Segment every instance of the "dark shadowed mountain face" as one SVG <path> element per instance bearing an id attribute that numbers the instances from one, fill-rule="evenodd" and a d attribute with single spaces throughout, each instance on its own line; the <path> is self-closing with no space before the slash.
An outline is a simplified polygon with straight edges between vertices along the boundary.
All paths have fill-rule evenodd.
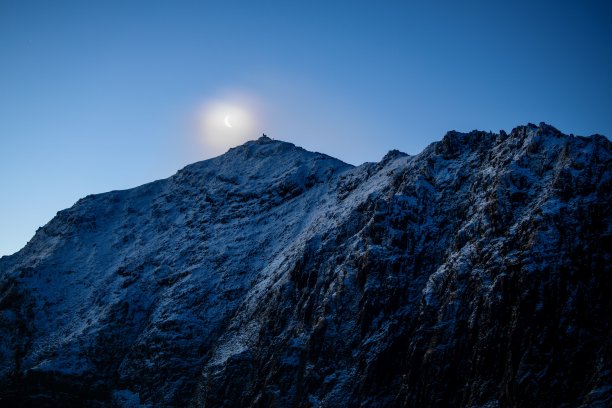
<path id="1" fill-rule="evenodd" d="M 528 406 L 605 407 L 612 406 L 612 278 L 611 144 L 604 136 L 574 137 L 543 124 L 518 127 L 509 134 L 451 132 L 415 157 L 392 151 L 380 162 L 353 167 L 330 157 L 266 138 L 237 147 L 222 156 L 186 167 L 170 178 L 132 189 L 86 197 L 69 209 L 59 212 L 20 252 L 0 259 L 0 406 L 295 407 L 524 407 Z"/>

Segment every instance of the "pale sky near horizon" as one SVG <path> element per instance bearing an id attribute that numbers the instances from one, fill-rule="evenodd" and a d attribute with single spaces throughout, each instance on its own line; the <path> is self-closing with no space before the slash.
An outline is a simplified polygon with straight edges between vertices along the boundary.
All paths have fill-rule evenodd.
<path id="1" fill-rule="evenodd" d="M 605 1 L 257 1 L 52 1 L 0 0 L 0 256 L 18 251 L 55 213 L 89 194 L 128 188 L 171 175 L 187 164 L 219 155 L 230 145 L 265 134 L 356 164 L 379 160 L 392 148 L 414 155 L 449 130 L 509 130 L 516 125 L 544 121 L 567 133 L 612 135 L 612 3 Z M 218 138 L 204 139 L 212 133 Z"/>

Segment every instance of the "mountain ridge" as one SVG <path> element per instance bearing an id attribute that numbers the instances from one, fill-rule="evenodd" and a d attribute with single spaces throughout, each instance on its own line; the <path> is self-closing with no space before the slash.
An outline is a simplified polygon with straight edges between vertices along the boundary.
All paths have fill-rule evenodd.
<path id="1" fill-rule="evenodd" d="M 610 242 L 610 142 L 604 136 L 572 137 L 544 124 L 517 127 L 511 132 L 451 132 L 413 157 L 392 149 L 380 162 L 352 166 L 323 154 L 309 152 L 289 143 L 262 138 L 231 149 L 221 156 L 187 166 L 171 177 L 131 189 L 89 196 L 59 213 L 19 253 L 0 259 L 0 358 L 2 362 L 0 400 L 26 405 L 87 402 L 91 405 L 140 406 L 360 406 L 533 406 L 536 399 L 560 406 L 603 406 L 611 400 L 609 345 L 604 340 L 610 333 Z"/>

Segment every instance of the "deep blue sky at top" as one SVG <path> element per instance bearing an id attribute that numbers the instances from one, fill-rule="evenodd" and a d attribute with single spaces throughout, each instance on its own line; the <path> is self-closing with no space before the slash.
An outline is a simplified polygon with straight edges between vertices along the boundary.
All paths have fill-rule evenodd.
<path id="1" fill-rule="evenodd" d="M 256 1 L 56 1 L 0 0 L 0 255 L 15 252 L 56 213 L 87 194 L 127 188 L 170 175 L 186 164 L 218 154 L 195 142 L 190 118 L 197 105 L 226 92 L 246 92 L 264 106 L 254 138 L 264 131 L 270 136 L 329 154 L 354 164 L 378 160 L 393 147 L 414 155 L 449 130 L 506 130 L 523 123 L 545 121 L 567 133 L 612 135 L 612 43 L 610 1 Z"/>

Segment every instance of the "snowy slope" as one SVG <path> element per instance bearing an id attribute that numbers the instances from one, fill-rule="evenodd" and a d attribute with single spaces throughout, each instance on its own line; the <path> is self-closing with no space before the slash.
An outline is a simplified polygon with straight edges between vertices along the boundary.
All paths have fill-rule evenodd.
<path id="1" fill-rule="evenodd" d="M 518 127 L 509 134 L 451 132 L 415 157 L 392 151 L 380 162 L 353 167 L 320 153 L 311 153 L 287 143 L 263 138 L 233 149 L 219 157 L 188 166 L 170 178 L 132 189 L 86 197 L 54 218 L 16 255 L 0 258 L 0 401 L 16 405 L 61 405 L 186 406 L 528 406 L 537 400 L 554 406 L 605 405 L 611 402 L 610 353 L 611 279 L 610 142 L 600 135 L 587 138 L 564 135 L 546 124 Z"/>

